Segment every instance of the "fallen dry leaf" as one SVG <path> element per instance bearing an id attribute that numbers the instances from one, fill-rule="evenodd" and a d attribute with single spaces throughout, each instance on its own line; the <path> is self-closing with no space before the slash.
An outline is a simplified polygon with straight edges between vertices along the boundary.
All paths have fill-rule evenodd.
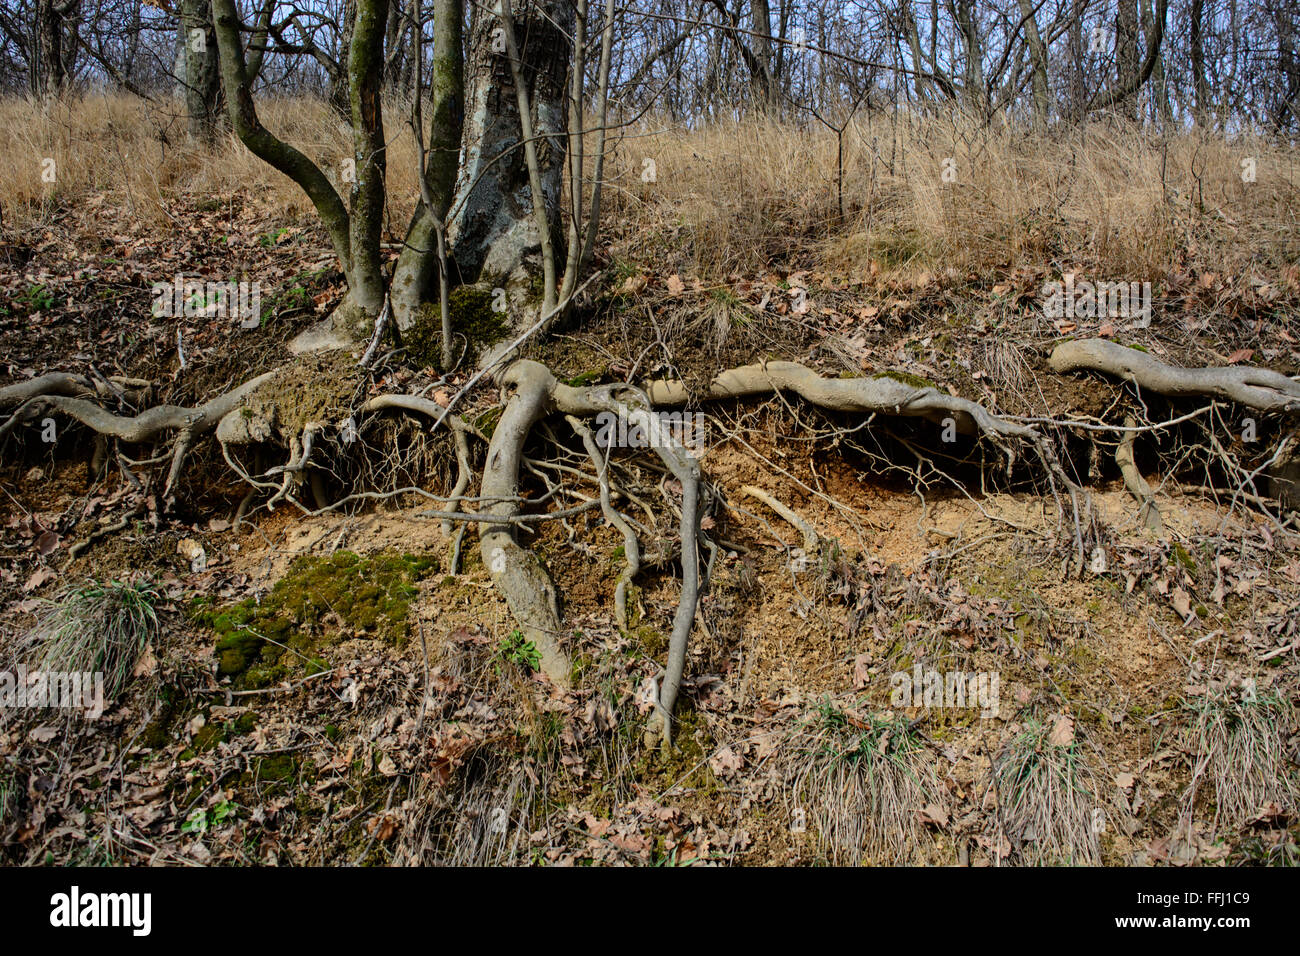
<path id="1" fill-rule="evenodd" d="M 946 811 L 942 808 L 935 804 L 929 804 L 917 812 L 919 822 L 925 825 L 934 825 L 939 827 L 943 827 L 947 825 L 949 817 Z"/>
<path id="2" fill-rule="evenodd" d="M 743 759 L 728 747 L 724 747 L 709 759 L 709 767 L 720 776 L 725 776 L 743 767 Z"/>
<path id="3" fill-rule="evenodd" d="M 29 578 L 24 586 L 24 590 L 30 592 L 56 576 L 56 572 L 49 568 L 42 567 L 37 569 Z"/>
<path id="4" fill-rule="evenodd" d="M 1057 718 L 1049 737 L 1048 742 L 1054 746 L 1064 747 L 1072 745 L 1075 739 L 1074 726 L 1074 719 L 1068 715 L 1062 715 Z"/>

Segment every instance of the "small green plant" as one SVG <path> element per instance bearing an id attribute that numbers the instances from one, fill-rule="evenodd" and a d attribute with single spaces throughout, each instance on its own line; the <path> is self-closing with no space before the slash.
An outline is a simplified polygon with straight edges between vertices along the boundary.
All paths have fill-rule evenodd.
<path id="1" fill-rule="evenodd" d="M 238 806 L 230 800 L 225 800 L 214 806 L 210 811 L 206 808 L 199 808 L 191 812 L 181 827 L 181 833 L 201 835 L 236 817 Z"/>
<path id="2" fill-rule="evenodd" d="M 695 856 L 681 856 L 680 848 L 673 848 L 672 850 L 657 859 L 653 865 L 662 868 L 691 867 L 702 862 L 702 858 Z"/>
<path id="3" fill-rule="evenodd" d="M 540 670 L 541 660 L 540 652 L 532 641 L 526 639 L 522 632 L 516 629 L 499 642 L 494 659 L 497 663 L 496 668 L 499 674 L 499 664 L 503 661 L 521 666 L 530 671 Z"/>
<path id="4" fill-rule="evenodd" d="M 55 307 L 59 302 L 59 297 L 49 287 L 41 283 L 33 283 L 28 285 L 26 291 L 17 297 L 17 301 L 27 306 L 29 310 L 37 312 L 47 311 Z"/>
<path id="5" fill-rule="evenodd" d="M 288 229 L 282 228 L 275 231 L 261 234 L 258 238 L 259 244 L 264 248 L 271 248 L 278 244 L 283 237 L 288 233 Z"/>

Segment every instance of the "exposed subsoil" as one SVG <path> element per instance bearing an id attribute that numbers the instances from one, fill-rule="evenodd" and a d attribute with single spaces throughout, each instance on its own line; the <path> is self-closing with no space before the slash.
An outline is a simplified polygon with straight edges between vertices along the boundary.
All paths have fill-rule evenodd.
<path id="1" fill-rule="evenodd" d="M 0 448 L 0 647 L 12 646 L 64 588 L 89 580 L 149 578 L 160 587 L 161 633 L 138 664 L 131 690 L 96 722 L 56 735 L 42 721 L 0 725 L 0 856 L 18 863 L 816 863 L 820 862 L 1201 864 L 1297 862 L 1298 807 L 1276 802 L 1229 820 L 1206 774 L 1197 708 L 1250 693 L 1284 701 L 1275 735 L 1289 775 L 1300 757 L 1293 707 L 1300 692 L 1300 556 L 1296 539 L 1258 511 L 1165 486 L 1155 496 L 1168 534 L 1146 532 L 1110 458 L 1092 473 L 1085 446 L 1068 449 L 1106 532 L 1100 562 L 1081 577 L 1065 572 L 1069 541 L 1049 488 L 1023 468 L 1003 476 L 967 441 L 946 479 L 908 460 L 907 445 L 934 446 L 930 425 L 881 424 L 875 437 L 803 406 L 775 399 L 712 411 L 703 472 L 715 491 L 704 528 L 718 549 L 693 635 L 676 752 L 663 754 L 642 745 L 645 682 L 660 674 L 678 593 L 674 522 L 659 516 L 633 593 L 628 631 L 614 626 L 612 593 L 622 565 L 621 536 L 593 510 L 524 538 L 545 560 L 563 598 L 575 689 L 563 695 L 511 653 L 514 622 L 467 534 L 459 573 L 450 573 L 451 540 L 412 496 L 308 518 L 285 503 L 234 530 L 229 519 L 244 490 L 208 442 L 193 453 L 174 514 L 161 511 L 155 483 L 136 490 L 122 468 L 89 474 L 90 436 L 72 427 L 51 446 L 30 426 Z M 965 276 L 876 280 L 796 274 L 675 292 L 657 275 L 610 291 L 532 353 L 562 376 L 591 382 L 671 376 L 701 388 L 717 369 L 770 358 L 800 359 L 830 374 L 900 373 L 938 384 L 1008 414 L 1114 418 L 1128 396 L 1120 383 L 1050 374 L 1044 358 L 1064 333 L 1043 319 L 1031 294 L 1041 275 L 1011 275 L 997 293 Z M 59 368 L 157 381 L 157 400 L 193 404 L 288 358 L 284 343 L 342 294 L 319 235 L 260 210 L 195 209 L 197 235 L 115 233 L 107 207 L 70 221 L 60 235 L 6 237 L 8 310 L 0 320 L 1 384 Z M 404 640 L 393 642 L 333 607 L 305 635 L 324 666 L 287 668 L 280 682 L 253 688 L 223 673 L 217 635 L 196 610 L 196 597 L 219 609 L 265 598 L 309 557 L 421 555 L 437 566 L 413 584 Z M 1221 364 L 1232 351 L 1294 375 L 1294 291 L 1263 309 L 1249 288 L 1171 276 L 1153 327 L 1113 334 L 1180 364 Z M 871 747 L 890 748 L 874 727 L 901 717 L 921 776 L 937 782 L 902 813 L 913 825 L 900 845 L 869 839 L 850 846 L 828 837 L 814 804 L 866 819 L 871 805 L 829 802 L 829 785 L 813 786 L 828 751 L 848 767 Z M 213 276 L 246 268 L 284 295 L 257 331 L 149 318 L 149 283 L 169 269 L 193 271 L 193 246 L 210 247 Z M 1037 753 L 1068 754 L 1093 829 L 1066 848 L 1008 820 L 1007 754 L 1042 728 Z M 891 676 L 914 669 L 1000 675 L 997 716 L 966 708 L 901 706 L 891 699 Z M 760 486 L 816 526 L 826 547 L 799 561 L 800 533 L 738 488 Z M 370 390 L 435 381 L 433 370 L 391 368 Z M 426 487 L 445 494 L 453 474 L 440 445 Z M 125 515 L 127 523 L 69 560 L 69 547 Z M 1167 468 L 1164 447 L 1138 445 L 1149 474 Z M 471 420 L 497 402 L 485 389 L 464 410 Z M 304 416 L 342 396 L 306 393 Z M 1153 422 L 1176 409 L 1159 400 L 1146 409 Z M 378 441 L 418 443 L 419 428 Z M 188 364 L 181 370 L 174 343 L 179 326 Z M 141 461 L 164 449 L 123 449 Z"/>

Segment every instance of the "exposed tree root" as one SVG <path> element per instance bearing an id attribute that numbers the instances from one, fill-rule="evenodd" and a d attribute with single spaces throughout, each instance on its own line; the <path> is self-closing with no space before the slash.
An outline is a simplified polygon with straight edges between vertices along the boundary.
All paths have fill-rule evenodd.
<path id="1" fill-rule="evenodd" d="M 1257 411 L 1300 412 L 1300 382 L 1272 370 L 1245 366 L 1184 368 L 1172 366 L 1142 351 L 1100 339 L 1066 341 L 1055 348 L 1049 360 L 1050 367 L 1058 373 L 1077 371 L 1098 371 L 1121 378 L 1142 388 L 1168 397 L 1211 396 L 1230 400 Z"/>
<path id="2" fill-rule="evenodd" d="M 133 417 L 114 415 L 89 399 L 55 394 L 42 394 L 30 397 L 14 416 L 36 403 L 62 412 L 101 434 L 131 443 L 146 442 L 167 431 L 186 429 L 193 436 L 205 433 L 215 427 L 228 413 L 237 408 L 248 395 L 278 374 L 278 370 L 265 373 L 195 408 L 166 405 L 152 407 Z M 0 393 L 0 407 L 8 397 Z"/>
<path id="3" fill-rule="evenodd" d="M 664 431 L 653 412 L 651 401 L 645 392 L 626 384 L 594 386 L 576 388 L 554 382 L 552 396 L 556 409 L 567 414 L 587 416 L 602 413 L 609 413 L 637 428 L 642 435 L 648 436 L 651 447 L 680 484 L 682 497 L 679 524 L 682 572 L 682 590 L 670 637 L 665 673 L 659 688 L 658 703 L 649 731 L 651 736 L 660 736 L 666 744 L 671 742 L 671 722 L 684 671 L 689 635 L 693 625 L 700 592 L 700 571 L 698 550 L 700 473 L 698 460 Z M 518 362 L 516 366 L 543 367 L 531 362 Z"/>
<path id="4" fill-rule="evenodd" d="M 820 549 L 822 539 L 814 526 L 766 491 L 747 485 L 740 488 L 740 492 L 765 504 L 801 533 L 802 545 L 805 555 L 815 557 Z"/>
<path id="5" fill-rule="evenodd" d="M 570 664 L 560 645 L 561 625 L 558 596 L 549 575 L 535 555 L 515 542 L 511 523 L 504 521 L 478 524 L 482 558 L 527 639 L 532 641 L 540 654 L 541 669 L 558 687 L 569 687 Z M 486 501 L 484 513 L 508 518 L 516 513 L 517 485 L 524 444 L 533 425 L 548 412 L 548 403 L 556 381 L 549 371 L 537 363 L 519 362 L 510 368 L 502 378 L 502 391 L 508 400 L 491 438 L 479 493 Z"/>
<path id="6" fill-rule="evenodd" d="M 714 399 L 750 396 L 790 390 L 818 407 L 839 412 L 880 413 L 904 417 L 922 417 L 941 423 L 950 418 L 957 429 L 968 433 L 977 431 L 1001 448 L 1007 459 L 1006 469 L 1009 474 L 1017 456 L 1011 440 L 1025 441 L 1035 449 L 1052 483 L 1054 494 L 1058 485 L 1066 489 L 1071 499 L 1076 528 L 1076 561 L 1083 568 L 1083 543 L 1079 523 L 1081 489 L 1065 473 L 1050 442 L 1034 428 L 996 416 L 979 403 L 943 392 L 932 386 L 912 384 L 886 374 L 867 378 L 826 378 L 798 363 L 779 361 L 741 367 L 722 372 L 712 380 L 705 397 Z M 650 384 L 646 391 L 652 401 L 662 405 L 681 405 L 691 398 L 688 388 L 681 382 L 663 381 Z"/>
<path id="7" fill-rule="evenodd" d="M 0 388 L 0 409 L 8 408 L 33 398 L 55 395 L 73 398 L 107 398 L 129 392 L 139 393 L 148 389 L 151 383 L 143 380 L 116 376 L 91 378 L 70 373 L 55 372 L 46 374 Z"/>
<path id="8" fill-rule="evenodd" d="M 1169 397 L 1206 396 L 1229 400 L 1254 411 L 1287 414 L 1300 413 L 1300 381 L 1269 369 L 1246 366 L 1179 368 L 1161 361 L 1145 352 L 1100 339 L 1063 342 L 1055 348 L 1048 362 L 1055 372 L 1096 371 L 1118 377 L 1142 389 Z M 1297 480 L 1300 476 L 1300 461 L 1293 438 L 1285 438 L 1269 461 L 1266 470 L 1284 510 L 1293 510 L 1300 506 Z M 1243 487 L 1233 499 L 1252 500 L 1261 497 L 1248 495 Z M 1216 449 L 1223 457 L 1228 455 L 1216 442 Z"/>
<path id="9" fill-rule="evenodd" d="M 682 382 L 656 381 L 643 390 L 627 384 L 575 387 L 560 383 L 544 365 L 522 359 L 511 364 L 499 378 L 505 407 L 490 437 L 478 498 L 465 497 L 472 475 L 466 433 L 472 429 L 442 405 L 416 395 L 386 394 L 367 399 L 345 422 L 310 422 L 286 436 L 261 412 L 250 413 L 248 398 L 280 372 L 268 372 L 194 409 L 159 405 L 130 418 L 114 414 L 98 404 L 120 397 L 120 388 L 142 389 L 146 383 L 109 381 L 57 374 L 0 389 L 0 408 L 15 408 L 4 428 L 42 408 L 61 411 L 107 437 L 143 443 L 167 431 L 176 432 L 166 487 L 170 494 L 192 442 L 213 428 L 229 463 L 253 489 L 269 489 L 273 501 L 289 499 L 309 515 L 380 494 L 363 491 L 327 505 L 318 473 L 309 470 L 314 446 L 327 429 L 356 430 L 360 414 L 400 409 L 456 428 L 457 479 L 449 498 L 410 488 L 444 506 L 428 516 L 477 526 L 482 558 L 526 639 L 539 650 L 541 670 L 561 689 L 570 683 L 570 664 L 563 647 L 564 627 L 557 590 L 541 561 L 514 535 L 517 527 L 598 507 L 624 538 L 626 564 L 613 594 L 617 620 L 627 627 L 627 592 L 641 566 L 641 548 L 632 521 L 615 510 L 611 455 L 583 420 L 606 412 L 635 427 L 675 480 L 662 486 L 680 497 L 679 526 L 682 585 L 650 733 L 670 743 L 673 711 L 682 684 L 689 640 L 703 583 L 699 553 L 700 463 L 660 424 L 653 407 L 685 404 L 693 397 L 717 400 L 790 392 L 823 409 L 848 413 L 922 417 L 989 440 L 1004 452 L 1009 473 L 1021 442 L 1033 447 L 1055 493 L 1065 488 L 1072 504 L 1077 568 L 1085 566 L 1079 499 L 1087 495 L 1065 474 L 1051 442 L 1031 425 L 1004 419 L 975 402 L 889 375 L 848 379 L 826 378 L 795 362 L 769 362 L 721 372 L 701 396 L 692 396 Z M 1086 368 L 1122 376 L 1142 387 L 1167 395 L 1209 394 L 1268 411 L 1300 409 L 1300 383 L 1270 371 L 1254 369 L 1175 369 L 1142 353 L 1103 341 L 1063 343 L 1052 356 L 1053 367 L 1061 371 Z M 526 513 L 518 488 L 526 443 L 535 426 L 555 412 L 566 414 L 594 469 L 600 500 L 585 499 L 578 507 Z M 1116 457 L 1128 487 L 1140 503 L 1144 522 L 1159 532 L 1161 520 L 1133 457 L 1134 424 L 1129 420 Z M 230 456 L 227 446 L 280 440 L 289 446 L 288 462 L 255 477 L 246 473 Z M 815 527 L 766 492 L 748 486 L 740 490 L 760 500 L 800 531 L 805 551 L 815 555 L 823 542 Z M 311 478 L 317 511 L 309 511 L 293 498 L 305 478 Z M 476 513 L 456 506 L 477 501 Z M 1071 511 L 1058 500 L 1067 521 Z M 579 471 L 559 465 L 561 474 Z"/>
<path id="10" fill-rule="evenodd" d="M 1120 469 L 1127 489 L 1139 503 L 1139 519 L 1154 533 L 1158 535 L 1163 534 L 1163 523 L 1161 515 L 1154 501 L 1151 489 L 1136 464 L 1134 456 L 1134 429 L 1137 425 L 1133 416 L 1128 416 L 1125 421 L 1125 429 L 1115 455 L 1116 462 Z"/>
<path id="11" fill-rule="evenodd" d="M 623 535 L 625 566 L 616 584 L 615 596 L 615 613 L 619 627 L 625 630 L 629 627 L 627 607 L 627 591 L 641 564 L 639 542 L 631 525 L 612 505 L 608 461 L 599 448 L 592 432 L 581 420 L 569 414 L 566 418 L 582 440 L 596 471 L 599 483 L 601 507 L 605 518 Z"/>

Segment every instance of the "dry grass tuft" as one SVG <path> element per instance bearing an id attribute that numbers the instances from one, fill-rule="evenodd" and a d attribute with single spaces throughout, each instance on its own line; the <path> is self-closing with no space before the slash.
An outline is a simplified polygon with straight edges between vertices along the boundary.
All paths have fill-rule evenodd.
<path id="1" fill-rule="evenodd" d="M 1078 740 L 1060 744 L 1051 740 L 1054 726 L 1030 718 L 994 760 L 993 781 L 997 797 L 999 837 L 1008 840 L 1013 861 L 1030 865 L 1097 865 L 1102 861 L 1099 840 L 1105 821 L 1098 783 L 1083 758 Z"/>
<path id="2" fill-rule="evenodd" d="M 797 806 L 806 809 L 808 825 L 813 828 L 833 865 L 916 865 L 929 861 L 932 842 L 927 836 L 919 814 L 927 807 L 940 803 L 941 788 L 924 743 L 911 729 L 905 716 L 891 719 L 849 713 L 828 700 L 821 705 L 814 721 L 792 742 L 801 751 L 801 765 L 794 774 L 793 797 Z"/>
<path id="3" fill-rule="evenodd" d="M 1196 753 L 1192 780 L 1185 793 L 1185 813 L 1190 814 L 1202 778 L 1211 784 L 1215 806 L 1215 824 L 1238 826 L 1262 812 L 1295 813 L 1300 806 L 1300 781 L 1285 748 L 1288 737 L 1297 732 L 1296 711 L 1286 698 L 1277 693 L 1243 696 L 1226 688 L 1198 699 L 1193 705 L 1194 720 L 1191 728 Z"/>
<path id="4" fill-rule="evenodd" d="M 150 584 L 143 582 L 132 584 L 112 581 L 105 583 L 93 582 L 77 588 L 68 588 L 48 604 L 35 625 L 18 643 L 17 656 L 32 671 L 72 673 L 103 673 L 105 701 L 114 701 L 130 680 L 139 657 L 161 631 L 155 607 L 160 595 Z"/>

